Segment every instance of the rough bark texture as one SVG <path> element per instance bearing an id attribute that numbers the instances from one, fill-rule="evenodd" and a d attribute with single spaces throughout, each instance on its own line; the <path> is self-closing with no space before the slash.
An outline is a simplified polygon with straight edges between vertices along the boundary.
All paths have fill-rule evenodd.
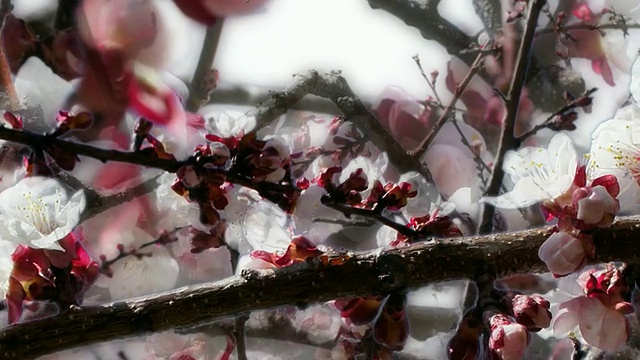
<path id="1" fill-rule="evenodd" d="M 409 289 L 433 282 L 470 277 L 475 274 L 488 272 L 501 276 L 514 273 L 542 272 L 546 270 L 536 253 L 551 227 L 509 233 L 441 240 L 437 242 L 421 243 L 409 247 L 358 254 L 335 254 L 273 271 L 250 271 L 220 282 L 184 287 L 164 293 L 117 302 L 96 307 L 85 307 L 68 310 L 55 317 L 9 327 L 0 332 L 0 359 L 32 359 L 44 354 L 69 348 L 176 328 L 192 327 L 197 324 L 250 311 L 292 304 L 303 306 L 310 303 L 327 301 L 343 297 L 386 293 L 393 290 Z M 640 262 L 640 243 L 636 240 L 640 225 L 640 216 L 620 218 L 611 228 L 595 231 L 593 235 L 598 254 L 597 262 L 620 261 L 631 263 Z"/>

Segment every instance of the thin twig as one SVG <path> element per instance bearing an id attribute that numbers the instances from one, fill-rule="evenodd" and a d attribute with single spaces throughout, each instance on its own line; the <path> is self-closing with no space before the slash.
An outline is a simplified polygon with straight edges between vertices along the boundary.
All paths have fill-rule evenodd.
<path id="1" fill-rule="evenodd" d="M 558 30 L 561 31 L 566 32 L 574 30 L 587 30 L 600 31 L 610 29 L 620 30 L 629 29 L 640 29 L 640 24 L 636 23 L 628 23 L 623 25 L 616 23 L 592 24 L 579 23 L 581 24 L 567 25 L 569 26 L 561 26 L 557 31 L 554 27 L 541 29 L 536 32 L 536 35 L 556 34 Z"/>
<path id="2" fill-rule="evenodd" d="M 420 233 L 404 225 L 398 223 L 384 216 L 378 211 L 367 209 L 354 207 L 341 203 L 333 201 L 330 197 L 324 195 L 321 199 L 322 204 L 333 209 L 341 212 L 348 218 L 353 215 L 360 216 L 364 218 L 372 219 L 395 230 L 399 233 L 411 239 L 414 239 L 422 235 Z"/>
<path id="3" fill-rule="evenodd" d="M 195 72 L 191 81 L 189 92 L 189 97 L 186 103 L 186 110 L 193 112 L 197 112 L 200 107 L 209 100 L 209 94 L 212 89 L 207 89 L 202 82 L 206 79 L 207 74 L 211 71 L 213 63 L 220 40 L 224 22 L 224 18 L 219 18 L 213 26 L 209 26 L 206 31 L 201 52 Z"/>
<path id="4" fill-rule="evenodd" d="M 455 105 L 473 77 L 479 69 L 483 59 L 487 55 L 484 53 L 479 53 L 474 61 L 465 77 L 460 84 L 457 85 L 453 95 L 453 97 L 439 118 L 434 124 L 432 129 L 428 136 L 422 141 L 418 147 L 410 152 L 410 155 L 415 158 L 420 159 L 428 149 L 440 130 L 444 125 L 455 108 Z"/>
<path id="5" fill-rule="evenodd" d="M 534 126 L 534 127 L 517 137 L 517 139 L 520 144 L 530 137 L 535 135 L 541 130 L 547 128 L 551 125 L 553 120 L 558 116 L 571 109 L 576 108 L 581 100 L 590 96 L 598 89 L 596 88 L 591 88 L 582 95 L 570 101 L 565 105 L 561 108 L 556 111 L 548 117 L 540 124 Z"/>
<path id="6" fill-rule="evenodd" d="M 235 340 L 236 349 L 238 360 L 248 360 L 246 349 L 246 323 L 249 318 L 247 315 L 240 315 L 235 317 L 234 329 L 233 333 Z"/>
<path id="7" fill-rule="evenodd" d="M 485 191 L 484 196 L 497 196 L 501 187 L 505 173 L 503 169 L 504 157 L 507 151 L 517 148 L 518 140 L 515 136 L 514 131 L 518 115 L 519 105 L 523 87 L 527 78 L 529 60 L 539 15 L 543 7 L 546 3 L 546 0 L 534 0 L 530 2 L 527 22 L 525 28 L 523 38 L 519 47 L 516 65 L 507 97 L 506 109 L 507 113 L 501 135 L 498 151 L 494 163 L 493 171 L 489 185 Z M 485 202 L 482 209 L 482 215 L 478 230 L 478 234 L 487 234 L 492 232 L 493 228 L 493 219 L 496 211 L 495 207 Z"/>
<path id="8" fill-rule="evenodd" d="M 438 104 L 442 105 L 442 100 L 441 100 L 437 91 L 435 87 L 435 83 L 431 81 L 427 75 L 426 74 L 423 68 L 418 55 L 416 55 L 412 57 L 412 58 L 418 67 L 422 77 L 423 77 L 432 91 L 433 94 L 436 99 Z"/>

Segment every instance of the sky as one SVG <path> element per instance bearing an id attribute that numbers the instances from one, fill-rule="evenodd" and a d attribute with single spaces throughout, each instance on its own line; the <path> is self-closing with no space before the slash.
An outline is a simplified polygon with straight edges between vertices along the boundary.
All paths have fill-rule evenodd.
<path id="1" fill-rule="evenodd" d="M 427 73 L 435 69 L 445 75 L 447 63 L 450 57 L 439 44 L 423 39 L 419 32 L 384 11 L 371 9 L 366 0 L 273 0 L 263 9 L 257 13 L 226 19 L 214 66 L 220 73 L 220 86 L 243 86 L 249 89 L 278 90 L 290 85 L 294 74 L 313 69 L 321 71 L 341 70 L 355 93 L 370 103 L 388 86 L 400 86 L 417 98 L 422 99 L 432 94 L 411 57 L 418 54 Z M 157 0 L 168 28 L 169 41 L 165 69 L 187 81 L 193 74 L 204 36 L 204 28 L 181 15 L 170 0 Z M 609 118 L 626 97 L 629 75 L 614 68 L 617 86 L 613 89 L 591 70 L 591 62 L 577 59 L 572 62 L 587 81 L 587 87 L 599 87 L 606 101 L 596 101 L 592 113 L 580 117 L 580 132 L 572 134 L 579 146 L 587 147 L 590 134 L 599 122 Z M 471 36 L 477 34 L 482 28 L 481 20 L 473 12 L 472 0 L 443 0 L 438 9 L 439 13 Z M 18 15 L 27 16 L 56 6 L 56 0 L 14 0 L 15 11 Z M 628 54 L 633 57 L 639 43 L 637 31 L 628 48 Z M 451 96 L 441 80 L 438 86 L 440 94 L 446 102 Z"/>

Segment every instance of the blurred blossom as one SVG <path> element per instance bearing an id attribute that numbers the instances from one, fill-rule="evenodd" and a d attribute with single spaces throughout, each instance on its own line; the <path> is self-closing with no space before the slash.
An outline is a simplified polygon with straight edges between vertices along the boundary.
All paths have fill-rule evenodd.
<path id="1" fill-rule="evenodd" d="M 242 255 L 247 254 L 253 250 L 277 251 L 286 249 L 290 242 L 290 235 L 284 228 L 287 218 L 285 213 L 275 205 L 267 201 L 262 200 L 250 191 L 241 190 L 236 193 L 235 198 L 221 213 L 226 222 L 225 241 L 227 245 L 236 250 Z"/>
<path id="2" fill-rule="evenodd" d="M 113 277 L 101 276 L 95 285 L 108 289 L 111 295 L 111 300 L 121 300 L 133 297 L 140 296 L 172 289 L 178 280 L 179 268 L 178 264 L 165 247 L 159 244 L 140 250 L 141 256 L 127 256 L 115 262 L 110 268 Z M 154 240 L 152 236 L 139 228 L 127 228 L 119 227 L 101 235 L 108 237 L 110 245 L 115 247 L 115 244 L 123 244 L 123 251 L 129 251 Z"/>
<path id="3" fill-rule="evenodd" d="M 634 312 L 633 306 L 629 303 L 624 301 L 623 296 L 627 290 L 624 279 L 618 269 L 609 264 L 602 270 L 592 269 L 584 273 L 578 278 L 578 282 L 581 286 L 585 295 L 574 298 L 559 305 L 559 312 L 555 316 L 553 326 L 555 336 L 562 336 L 577 326 L 579 327 L 581 335 L 588 344 L 606 351 L 612 351 L 619 350 L 626 342 L 629 336 L 629 326 L 625 315 Z"/>

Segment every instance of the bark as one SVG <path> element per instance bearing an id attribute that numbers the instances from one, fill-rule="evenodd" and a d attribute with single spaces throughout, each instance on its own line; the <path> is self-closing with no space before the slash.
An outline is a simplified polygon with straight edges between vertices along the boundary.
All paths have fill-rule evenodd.
<path id="1" fill-rule="evenodd" d="M 477 274 L 491 273 L 499 277 L 515 273 L 546 272 L 544 264 L 538 259 L 537 250 L 547 237 L 551 227 L 516 232 L 433 241 L 407 247 L 363 253 L 333 253 L 307 262 L 276 270 L 246 271 L 241 275 L 218 282 L 185 287 L 158 294 L 121 301 L 94 307 L 81 307 L 68 310 L 54 317 L 8 327 L 0 332 L 0 359 L 32 359 L 45 354 L 84 345 L 172 329 L 193 327 L 198 324 L 257 310 L 292 304 L 300 306 L 344 297 L 381 294 L 415 288 L 430 283 L 452 279 L 471 278 Z M 596 262 L 623 261 L 629 263 L 640 262 L 640 244 L 637 240 L 640 216 L 618 218 L 611 228 L 594 231 L 593 236 L 598 254 Z"/>

